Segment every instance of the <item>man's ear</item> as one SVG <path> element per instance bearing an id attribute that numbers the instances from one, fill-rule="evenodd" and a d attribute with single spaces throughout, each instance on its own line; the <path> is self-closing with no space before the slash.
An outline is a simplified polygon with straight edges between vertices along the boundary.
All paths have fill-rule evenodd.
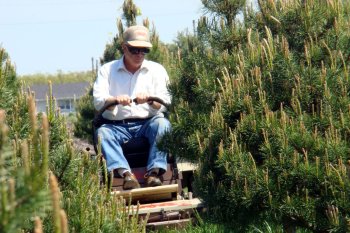
<path id="1" fill-rule="evenodd" d="M 121 44 L 121 45 L 123 53 L 125 53 L 125 49 L 127 49 L 126 45 L 127 46 L 124 42 Z"/>

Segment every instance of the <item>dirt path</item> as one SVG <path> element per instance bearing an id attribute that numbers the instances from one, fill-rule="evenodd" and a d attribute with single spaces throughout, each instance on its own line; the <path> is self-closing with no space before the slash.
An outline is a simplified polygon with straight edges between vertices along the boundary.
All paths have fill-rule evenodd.
<path id="1" fill-rule="evenodd" d="M 74 137 L 76 138 L 73 138 L 73 144 L 76 149 L 80 151 L 88 151 L 90 154 L 94 149 L 92 144 L 91 144 L 86 140 L 85 140 L 78 138 Z"/>
<path id="2" fill-rule="evenodd" d="M 83 152 L 87 152 L 92 155 L 96 155 L 95 154 L 94 148 L 92 144 L 87 141 L 89 140 L 78 138 L 73 136 L 74 134 L 74 125 L 72 122 L 68 121 L 66 123 L 67 130 L 68 128 L 69 136 L 70 134 L 73 141 L 73 147 L 79 151 Z"/>

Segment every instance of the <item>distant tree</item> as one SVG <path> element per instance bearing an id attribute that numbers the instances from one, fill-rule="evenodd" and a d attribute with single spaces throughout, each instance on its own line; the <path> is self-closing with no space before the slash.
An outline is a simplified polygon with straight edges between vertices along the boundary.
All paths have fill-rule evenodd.
<path id="1" fill-rule="evenodd" d="M 20 84 L 17 78 L 15 69 L 13 65 L 12 65 L 8 54 L 5 50 L 5 49 L 0 46 L 0 60 L 1 64 L 0 69 L 0 109 L 4 109 L 8 111 L 12 112 L 20 86 Z"/>
<path id="2" fill-rule="evenodd" d="M 74 72 L 72 72 L 64 73 L 60 71 L 55 74 L 47 74 L 39 73 L 35 74 L 18 76 L 18 80 L 21 81 L 25 82 L 25 84 L 30 86 L 33 84 L 47 84 L 49 80 L 52 84 L 57 83 L 70 83 L 83 82 L 87 82 L 91 81 L 91 75 L 90 71 Z"/>

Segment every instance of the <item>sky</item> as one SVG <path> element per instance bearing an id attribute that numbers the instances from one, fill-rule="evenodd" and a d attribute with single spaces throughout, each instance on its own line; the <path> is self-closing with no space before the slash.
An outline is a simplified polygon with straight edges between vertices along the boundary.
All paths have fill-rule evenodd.
<path id="1" fill-rule="evenodd" d="M 54 74 L 58 72 L 69 72 L 86 71 L 91 69 L 91 58 L 98 59 L 102 56 L 106 44 L 110 42 L 117 32 L 116 21 L 121 17 L 123 0 L 0 0 L 0 46 L 6 49 L 9 55 L 18 75 L 23 75 L 39 73 L 46 74 Z M 193 20 L 197 20 L 203 13 L 201 0 L 134 0 L 135 4 L 141 9 L 142 14 L 138 19 L 139 25 L 146 16 L 154 25 L 160 36 L 160 40 L 169 44 L 175 40 L 178 32 L 186 30 L 193 31 Z"/>

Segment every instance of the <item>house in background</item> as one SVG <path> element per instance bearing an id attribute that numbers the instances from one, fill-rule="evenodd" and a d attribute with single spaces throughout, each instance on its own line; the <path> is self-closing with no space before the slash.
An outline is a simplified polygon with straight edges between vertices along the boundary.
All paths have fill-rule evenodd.
<path id="1" fill-rule="evenodd" d="M 80 99 L 84 95 L 85 95 L 88 90 L 90 86 L 90 82 L 80 82 L 78 83 L 70 83 L 56 84 L 52 84 L 52 93 L 54 98 L 56 99 L 57 105 L 60 109 L 60 113 L 67 114 L 75 112 L 75 105 L 76 101 Z M 37 112 L 46 112 L 47 98 L 49 94 L 49 84 L 35 84 L 30 87 L 31 91 L 35 92 L 35 97 Z"/>

